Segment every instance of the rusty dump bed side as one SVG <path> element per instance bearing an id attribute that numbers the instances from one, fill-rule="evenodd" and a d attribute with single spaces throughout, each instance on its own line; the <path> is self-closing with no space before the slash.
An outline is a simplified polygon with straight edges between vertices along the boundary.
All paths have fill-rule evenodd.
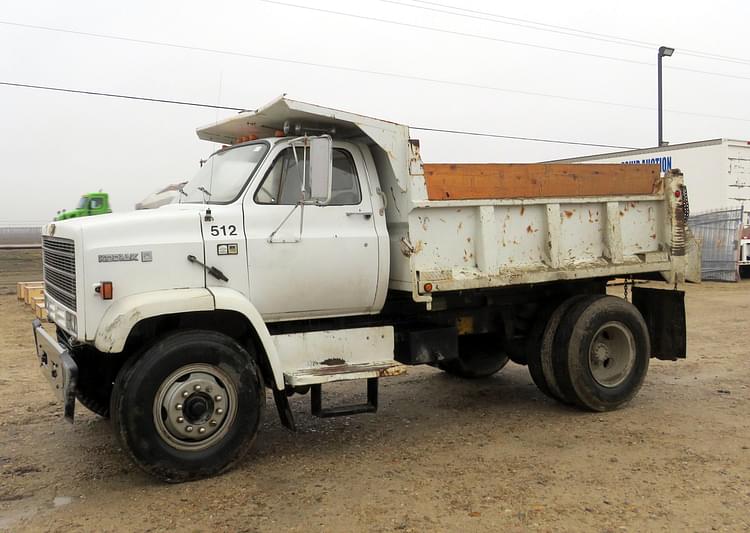
<path id="1" fill-rule="evenodd" d="M 583 164 L 423 164 L 428 200 L 450 200 L 532 198 L 588 197 L 618 195 L 627 196 L 657 194 L 661 192 L 662 183 L 659 165 Z"/>

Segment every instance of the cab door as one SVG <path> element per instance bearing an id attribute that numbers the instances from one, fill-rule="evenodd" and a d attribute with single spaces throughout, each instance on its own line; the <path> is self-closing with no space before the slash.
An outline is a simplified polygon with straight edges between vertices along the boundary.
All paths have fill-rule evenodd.
<path id="1" fill-rule="evenodd" d="M 283 147 L 276 151 L 275 157 L 265 173 L 246 197 L 244 203 L 244 221 L 248 250 L 249 281 L 250 299 L 266 319 L 360 314 L 370 312 L 374 305 L 378 280 L 378 240 L 374 221 L 372 201 L 361 155 L 353 146 L 342 143 L 334 145 L 331 200 L 325 205 L 299 204 L 310 194 L 303 187 L 304 155 L 302 148 Z"/>

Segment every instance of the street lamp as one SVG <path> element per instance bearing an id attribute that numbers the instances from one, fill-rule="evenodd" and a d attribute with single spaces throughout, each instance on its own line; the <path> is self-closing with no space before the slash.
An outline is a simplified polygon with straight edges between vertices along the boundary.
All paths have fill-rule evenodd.
<path id="1" fill-rule="evenodd" d="M 660 147 L 665 145 L 663 138 L 663 124 L 662 93 L 662 57 L 671 57 L 676 49 L 664 46 L 661 46 L 658 50 L 657 60 L 658 72 L 658 146 Z"/>

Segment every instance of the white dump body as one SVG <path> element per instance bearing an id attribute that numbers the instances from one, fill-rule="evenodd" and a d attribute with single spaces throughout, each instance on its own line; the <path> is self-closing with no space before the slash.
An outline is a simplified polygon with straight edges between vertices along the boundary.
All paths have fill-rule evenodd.
<path id="1" fill-rule="evenodd" d="M 682 182 L 681 176 L 666 177 L 660 188 L 650 194 L 630 196 L 565 197 L 465 200 L 429 200 L 418 141 L 410 140 L 407 126 L 284 98 L 280 98 L 265 107 L 198 130 L 199 138 L 229 144 L 244 136 L 269 137 L 287 124 L 306 123 L 330 131 L 335 138 L 366 144 L 371 152 L 380 187 L 373 192 L 373 205 L 384 208 L 390 242 L 390 289 L 410 291 L 416 300 L 430 302 L 436 292 L 486 287 L 496 287 L 553 281 L 659 272 L 669 281 L 684 279 L 684 236 L 675 217 L 678 210 L 675 195 Z"/>

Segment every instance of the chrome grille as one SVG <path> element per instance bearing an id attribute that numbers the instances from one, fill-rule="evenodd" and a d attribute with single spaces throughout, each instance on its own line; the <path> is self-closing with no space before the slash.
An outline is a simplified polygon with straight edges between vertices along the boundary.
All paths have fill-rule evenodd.
<path id="1" fill-rule="evenodd" d="M 76 283 L 75 260 L 75 248 L 72 240 L 53 237 L 43 236 L 43 273 L 45 285 L 45 290 L 49 295 L 60 303 L 72 310 L 76 310 Z"/>

